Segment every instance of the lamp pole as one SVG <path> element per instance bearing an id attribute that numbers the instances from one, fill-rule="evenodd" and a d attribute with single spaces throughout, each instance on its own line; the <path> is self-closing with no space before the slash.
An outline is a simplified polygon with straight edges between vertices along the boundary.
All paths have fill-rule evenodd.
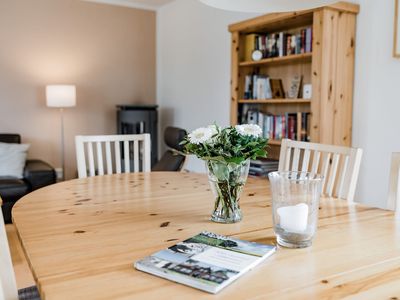
<path id="1" fill-rule="evenodd" d="M 64 130 L 64 109 L 62 108 L 60 108 L 61 126 L 61 158 L 62 176 L 62 180 L 65 180 L 65 153 Z"/>

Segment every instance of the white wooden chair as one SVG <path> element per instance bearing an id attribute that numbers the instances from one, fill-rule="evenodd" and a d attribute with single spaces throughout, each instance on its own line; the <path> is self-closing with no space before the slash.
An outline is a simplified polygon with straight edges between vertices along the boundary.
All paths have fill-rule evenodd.
<path id="1" fill-rule="evenodd" d="M 354 195 L 362 156 L 362 149 L 313 143 L 296 141 L 287 139 L 283 139 L 281 145 L 279 164 L 278 171 L 298 171 L 318 173 L 324 176 L 322 187 L 322 194 L 329 197 L 333 196 L 340 198 L 345 199 L 349 202 L 353 202 Z"/>
<path id="2" fill-rule="evenodd" d="M 10 252 L 6 233 L 5 226 L 1 209 L 0 210 L 0 270 L 0 299 L 5 299 L 16 300 L 18 299 L 18 295 L 14 272 L 12 264 Z M 0 198 L 0 207 L 2 202 Z"/>
<path id="3" fill-rule="evenodd" d="M 133 134 L 129 135 L 111 135 L 89 136 L 76 136 L 75 138 L 78 173 L 78 178 L 86 178 L 89 171 L 89 176 L 104 175 L 104 163 L 106 166 L 106 174 L 120 173 L 122 172 L 126 173 L 131 172 L 131 159 L 133 162 L 133 172 L 149 172 L 151 168 L 150 158 L 151 150 L 150 134 Z M 121 153 L 123 150 L 123 159 L 121 159 Z M 105 157 L 102 155 L 105 150 Z M 121 152 L 121 143 L 123 147 Z M 95 145 L 96 151 L 93 150 Z"/>
<path id="4" fill-rule="evenodd" d="M 3 215 L 0 207 L 0 300 L 41 300 L 36 286 L 34 286 L 19 290 L 17 288 L 14 271 L 11 258 L 10 250 L 9 246 L 4 222 L 3 221 Z M 2 201 L 0 197 L 0 206 L 1 208 Z"/>
<path id="5" fill-rule="evenodd" d="M 390 172 L 389 183 L 389 192 L 388 201 L 387 205 L 388 209 L 395 210 L 395 213 L 396 219 L 400 219 L 400 193 L 399 195 L 400 189 L 400 178 L 399 174 L 400 170 L 400 153 L 398 152 L 397 152 L 392 153 Z"/>

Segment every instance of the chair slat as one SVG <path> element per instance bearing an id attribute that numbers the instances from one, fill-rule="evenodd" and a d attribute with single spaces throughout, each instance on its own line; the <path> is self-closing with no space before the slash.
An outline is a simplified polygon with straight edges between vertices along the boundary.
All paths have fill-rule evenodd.
<path id="1" fill-rule="evenodd" d="M 121 173 L 121 158 L 120 147 L 120 143 L 119 141 L 115 141 L 114 144 L 115 159 L 116 173 L 119 174 Z"/>
<path id="2" fill-rule="evenodd" d="M 357 148 L 352 148 L 350 152 L 350 158 L 348 171 L 349 171 L 347 183 L 348 183 L 348 186 L 346 198 L 349 203 L 353 202 L 354 195 L 355 193 L 356 183 L 358 178 L 360 165 L 361 164 L 362 150 Z"/>
<path id="3" fill-rule="evenodd" d="M 313 161 L 312 165 L 311 172 L 316 174 L 317 173 L 318 173 L 319 164 L 320 160 L 321 152 L 317 151 L 314 151 L 313 157 Z"/>
<path id="4" fill-rule="evenodd" d="M 102 146 L 101 142 L 96 142 L 96 149 L 97 159 L 98 175 L 104 175 L 103 159 L 102 150 Z"/>
<path id="5" fill-rule="evenodd" d="M 303 159 L 301 171 L 304 172 L 308 172 L 308 168 L 309 164 L 310 156 L 311 151 L 308 149 L 306 149 L 304 150 Z"/>
<path id="6" fill-rule="evenodd" d="M 149 151 L 143 151 L 143 171 L 146 172 L 150 172 L 151 170 L 151 142 L 150 135 L 148 134 L 146 135 L 145 136 L 143 142 L 143 149 L 149 149 Z"/>
<path id="7" fill-rule="evenodd" d="M 138 172 L 139 170 L 139 143 L 138 141 L 134 141 L 133 146 L 133 154 L 134 168 L 134 172 Z"/>
<path id="8" fill-rule="evenodd" d="M 329 174 L 329 179 L 327 183 L 326 193 L 330 198 L 333 194 L 333 190 L 335 182 L 338 165 L 340 157 L 340 155 L 336 153 L 333 155 L 333 159 Z"/>
<path id="9" fill-rule="evenodd" d="M 79 178 L 86 178 L 87 176 L 86 164 L 85 151 L 84 142 L 83 144 L 82 138 L 81 136 L 77 136 L 76 139 L 76 154 L 78 170 L 78 174 Z"/>
<path id="10" fill-rule="evenodd" d="M 322 191 L 325 191 L 325 184 L 327 180 L 328 170 L 329 169 L 331 153 L 323 153 L 322 166 L 321 173 L 323 177 L 322 184 Z"/>
<path id="11" fill-rule="evenodd" d="M 113 173 L 112 170 L 112 163 L 111 150 L 110 143 L 108 140 L 105 144 L 106 148 L 106 158 L 107 170 L 107 174 L 109 175 Z"/>
<path id="12" fill-rule="evenodd" d="M 345 180 L 348 167 L 349 160 L 349 156 L 347 154 L 342 160 L 342 164 L 340 169 L 338 182 L 337 189 L 336 193 L 338 197 L 343 198 L 345 198 L 344 184 L 344 180 Z"/>
<path id="13" fill-rule="evenodd" d="M 125 173 L 128 172 L 130 172 L 130 162 L 129 145 L 129 141 L 124 141 L 124 161 Z"/>
<path id="14" fill-rule="evenodd" d="M 90 176 L 95 176 L 94 158 L 93 147 L 92 142 L 88 142 L 87 144 L 88 150 L 89 169 L 89 172 Z"/>
<path id="15" fill-rule="evenodd" d="M 294 151 L 293 157 L 292 166 L 291 170 L 294 171 L 298 171 L 299 169 L 299 164 L 300 150 L 299 148 L 295 148 Z"/>
<path id="16" fill-rule="evenodd" d="M 281 171 L 288 171 L 290 166 L 289 167 L 290 159 L 290 154 L 291 148 L 290 150 L 289 144 L 290 140 L 286 139 L 283 139 L 281 143 L 281 148 L 279 160 L 278 170 Z"/>

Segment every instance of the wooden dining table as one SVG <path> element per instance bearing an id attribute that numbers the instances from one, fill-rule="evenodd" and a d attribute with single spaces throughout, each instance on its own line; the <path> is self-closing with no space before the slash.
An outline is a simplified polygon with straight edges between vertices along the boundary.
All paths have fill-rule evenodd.
<path id="1" fill-rule="evenodd" d="M 352 299 L 400 299 L 400 222 L 395 220 L 394 212 L 360 205 L 349 205 L 342 199 L 321 198 L 318 228 L 312 247 L 300 249 L 289 249 L 278 246 L 276 253 L 216 295 L 211 294 L 136 270 L 133 266 L 134 262 L 205 230 L 245 240 L 268 244 L 276 243 L 271 216 L 271 194 L 267 179 L 249 178 L 240 201 L 243 217 L 241 222 L 233 224 L 220 224 L 209 221 L 214 199 L 205 174 L 170 172 L 153 172 L 110 175 L 71 180 L 46 187 L 29 194 L 18 201 L 13 210 L 13 220 L 28 261 L 43 300 L 52 299 L 264 299 L 340 299 L 348 297 Z"/>

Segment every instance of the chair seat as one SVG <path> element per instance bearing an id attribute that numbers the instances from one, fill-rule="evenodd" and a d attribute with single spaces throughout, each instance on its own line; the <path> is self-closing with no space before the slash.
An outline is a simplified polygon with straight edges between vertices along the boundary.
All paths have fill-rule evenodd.
<path id="1" fill-rule="evenodd" d="M 38 290 L 36 286 L 32 286 L 18 290 L 18 294 L 19 300 L 41 300 Z"/>
<path id="2" fill-rule="evenodd" d="M 185 160 L 185 156 L 181 155 L 178 155 L 174 154 L 171 150 L 167 150 L 164 154 L 160 160 L 152 169 L 152 171 L 175 171 L 180 170 Z"/>

